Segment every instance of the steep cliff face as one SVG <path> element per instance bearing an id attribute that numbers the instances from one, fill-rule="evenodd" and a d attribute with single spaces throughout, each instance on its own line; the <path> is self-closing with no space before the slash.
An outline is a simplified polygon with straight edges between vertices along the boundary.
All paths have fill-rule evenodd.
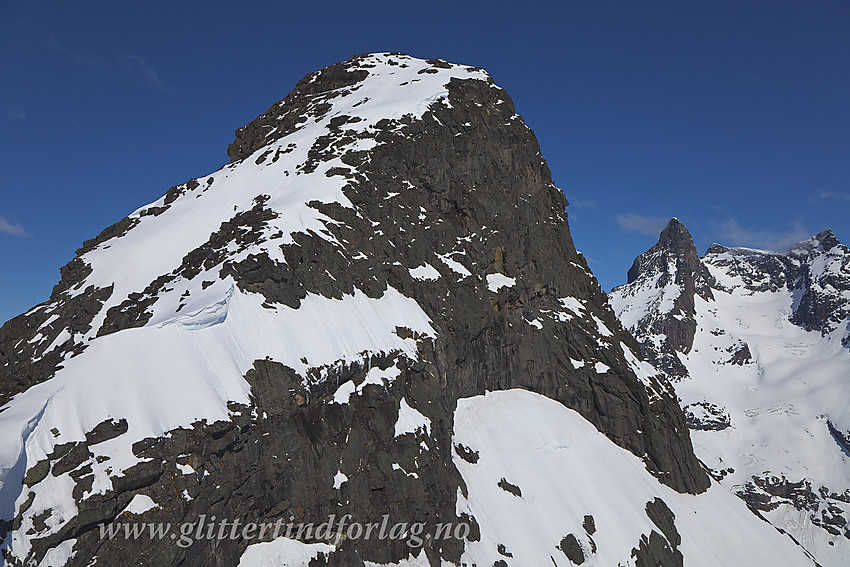
<path id="1" fill-rule="evenodd" d="M 669 257 L 661 270 L 643 260 L 651 251 L 639 257 L 629 274 L 629 283 L 613 291 L 611 300 L 623 323 L 633 331 L 649 360 L 676 360 L 662 367 L 678 376 L 675 386 L 694 439 L 695 450 L 715 478 L 746 501 L 751 509 L 768 518 L 773 524 L 794 536 L 822 565 L 843 565 L 850 550 L 850 533 L 846 528 L 850 510 L 850 462 L 847 445 L 850 356 L 847 345 L 850 304 L 850 253 L 828 229 L 782 253 L 712 245 L 702 259 L 695 258 L 691 245 L 663 247 Z M 684 285 L 666 296 L 667 305 L 686 303 L 693 305 L 691 342 L 685 345 L 662 330 L 680 314 L 663 308 L 664 302 L 644 301 L 645 289 L 653 289 L 656 281 L 677 279 L 683 265 L 686 276 L 698 272 L 709 287 L 706 293 L 687 292 Z"/>
<path id="2" fill-rule="evenodd" d="M 516 113 L 509 96 L 480 69 L 395 54 L 359 55 L 305 77 L 288 96 L 241 130 L 227 152 L 233 162 L 212 174 L 185 182 L 84 244 L 47 301 L 0 328 L 3 442 L 0 446 L 0 512 L 4 554 L 9 564 L 116 565 L 131 557 L 152 565 L 267 565 L 263 553 L 305 565 L 321 552 L 320 564 L 344 565 L 469 563 L 531 564 L 543 549 L 557 566 L 581 557 L 616 557 L 648 564 L 677 565 L 702 532 L 728 539 L 732 525 L 759 535 L 756 550 L 737 549 L 737 564 L 759 564 L 777 552 L 807 563 L 788 540 L 747 522 L 715 489 L 695 500 L 710 484 L 692 449 L 684 417 L 667 382 L 639 357 L 639 346 L 621 326 L 569 235 L 565 198 L 553 183 L 533 133 Z M 454 427 L 458 418 L 475 428 L 488 414 L 485 392 L 518 389 L 534 392 L 536 402 L 518 398 L 514 420 L 537 408 L 568 424 L 578 420 L 610 454 L 624 455 L 626 485 L 642 487 L 633 502 L 605 501 L 603 491 L 581 508 L 548 516 L 525 510 L 537 524 L 537 547 L 510 551 L 502 541 L 515 522 L 491 517 L 475 464 L 477 454 L 504 476 L 497 481 L 500 497 L 521 499 L 534 487 L 511 484 L 510 471 L 522 456 L 502 453 Z M 420 541 L 337 538 L 196 538 L 187 547 L 170 538 L 103 538 L 99 525 L 134 520 L 198 525 L 202 517 L 254 522 L 322 523 L 332 514 L 362 523 L 380 522 L 387 513 L 399 522 L 422 523 L 430 534 L 439 523 L 471 525 L 467 537 Z M 551 507 L 589 492 L 586 478 L 566 469 L 535 497 Z M 579 525 L 595 509 L 607 517 L 594 541 Z M 695 562 L 717 563 L 717 551 L 691 551 Z M 710 528 L 721 509 L 736 517 L 724 527 Z M 631 523 L 617 521 L 617 507 L 636 510 Z M 699 510 L 713 510 L 700 525 L 689 518 Z M 554 463 L 547 449 L 528 461 Z M 679 536 L 673 515 L 688 519 Z"/>

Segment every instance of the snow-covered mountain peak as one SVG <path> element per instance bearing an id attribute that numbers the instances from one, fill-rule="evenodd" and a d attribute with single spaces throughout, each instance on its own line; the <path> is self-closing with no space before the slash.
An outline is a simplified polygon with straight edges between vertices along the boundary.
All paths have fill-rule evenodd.
<path id="1" fill-rule="evenodd" d="M 701 263 L 691 235 L 685 226 L 677 218 L 673 218 L 663 230 L 656 244 L 636 259 L 628 272 L 628 283 L 613 290 L 610 297 L 611 302 L 625 326 L 633 331 L 639 330 L 642 336 L 653 336 L 652 342 L 660 348 L 645 351 L 649 361 L 665 370 L 672 376 L 683 376 L 685 372 L 675 352 L 688 352 L 691 348 L 695 327 L 694 318 L 694 296 L 698 295 L 706 299 L 711 299 L 712 276 Z"/>
<path id="2" fill-rule="evenodd" d="M 848 452 L 850 402 L 848 328 L 850 309 L 850 254 L 830 230 L 826 230 L 783 253 L 714 244 L 698 262 L 707 273 L 711 293 L 694 295 L 693 337 L 690 349 L 682 348 L 676 337 L 656 330 L 677 319 L 676 313 L 644 300 L 646 288 L 656 279 L 647 269 L 632 281 L 612 291 L 611 302 L 621 319 L 640 342 L 645 356 L 678 378 L 674 385 L 692 432 L 696 452 L 720 482 L 739 495 L 753 509 L 796 538 L 823 565 L 844 565 L 850 550 L 850 504 L 850 458 Z M 642 318 L 635 322 L 634 313 L 642 313 Z"/>
<path id="3" fill-rule="evenodd" d="M 359 54 L 303 77 L 288 95 L 250 123 L 236 131 L 236 139 L 227 150 L 232 161 L 245 159 L 258 150 L 313 123 L 323 124 L 332 129 L 360 132 L 373 128 L 382 120 L 417 119 L 435 101 L 448 98 L 447 84 L 452 80 L 476 79 L 492 84 L 492 80 L 483 69 L 449 63 L 441 59 L 420 60 L 401 53 Z"/>
<path id="4" fill-rule="evenodd" d="M 378 203 L 415 188 L 416 176 L 394 176 L 395 190 L 375 190 L 382 182 L 375 177 L 367 181 L 355 167 L 370 156 L 371 150 L 416 123 L 432 108 L 451 109 L 449 84 L 466 86 L 454 88 L 454 94 L 476 92 L 463 104 L 473 105 L 489 99 L 520 128 L 527 129 L 515 113 L 509 97 L 480 69 L 448 63 L 440 59 L 420 60 L 403 54 L 387 53 L 357 56 L 305 76 L 287 97 L 239 131 L 228 151 L 234 162 L 215 172 L 172 187 L 160 200 L 140 208 L 82 245 L 76 258 L 61 270 L 63 279 L 55 286 L 50 302 L 33 309 L 27 322 L 41 331 L 40 337 L 21 352 L 22 366 L 32 359 L 45 361 L 35 369 L 13 366 L 0 373 L 0 383 L 17 384 L 11 391 L 19 391 L 49 375 L 59 360 L 80 353 L 91 339 L 121 330 L 178 319 L 224 301 L 236 280 L 245 281 L 235 272 L 281 272 L 271 277 L 273 282 L 304 269 L 303 258 L 287 258 L 286 250 L 300 250 L 306 237 L 317 246 L 346 251 L 345 257 L 365 259 L 333 233 L 359 224 L 380 232 L 378 225 L 393 219 L 366 217 L 360 199 Z M 329 275 L 335 271 L 328 266 L 311 277 L 311 286 L 298 283 L 265 298 L 296 309 L 310 291 L 339 299 L 357 288 L 375 299 L 385 287 L 370 277 L 356 284 L 351 276 L 341 286 Z M 65 321 L 58 306 L 73 303 L 76 313 Z M 9 398 L 0 390 L 0 404 Z"/>
<path id="5" fill-rule="evenodd" d="M 782 253 L 742 248 L 731 248 L 715 244 L 710 247 L 702 261 L 716 278 L 716 287 L 740 294 L 756 294 L 765 292 L 793 294 L 791 322 L 808 330 L 820 331 L 823 335 L 835 334 L 837 339 L 847 341 L 848 333 L 847 320 L 850 315 L 850 250 L 838 240 L 832 231 L 828 229 L 809 239 L 791 246 L 787 253 Z"/>
<path id="6" fill-rule="evenodd" d="M 842 246 L 831 229 L 825 229 L 810 239 L 796 244 L 790 247 L 789 251 L 789 255 L 796 256 L 807 256 L 819 252 L 827 252 L 838 246 Z"/>

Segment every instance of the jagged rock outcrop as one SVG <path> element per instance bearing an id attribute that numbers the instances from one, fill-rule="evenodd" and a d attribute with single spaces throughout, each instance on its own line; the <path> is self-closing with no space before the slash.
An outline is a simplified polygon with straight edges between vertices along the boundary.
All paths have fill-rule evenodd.
<path id="1" fill-rule="evenodd" d="M 686 370 L 679 359 L 677 353 L 688 353 L 693 345 L 694 334 L 696 329 L 694 299 L 697 295 L 709 301 L 712 297 L 711 288 L 714 282 L 712 276 L 701 262 L 691 236 L 686 227 L 674 217 L 660 234 L 659 241 L 646 252 L 637 257 L 629 271 L 627 284 L 613 292 L 611 302 L 628 328 L 642 340 L 644 356 L 657 367 L 666 371 L 671 377 L 680 378 L 686 376 Z"/>
<path id="2" fill-rule="evenodd" d="M 817 235 L 812 239 L 792 247 L 789 253 L 791 257 L 800 261 L 803 267 L 798 287 L 803 293 L 792 319 L 794 323 L 808 330 L 818 330 L 824 335 L 832 332 L 850 317 L 850 249 L 839 242 L 831 230 L 827 229 Z M 846 343 L 849 332 L 844 338 Z"/>

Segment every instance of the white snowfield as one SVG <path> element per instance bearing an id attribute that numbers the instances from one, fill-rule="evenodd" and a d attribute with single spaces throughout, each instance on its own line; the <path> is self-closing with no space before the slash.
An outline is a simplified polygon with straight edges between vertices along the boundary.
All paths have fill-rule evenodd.
<path id="1" fill-rule="evenodd" d="M 307 544 L 297 540 L 281 537 L 273 541 L 254 544 L 249 546 L 243 554 L 237 567 L 307 567 L 310 561 L 320 553 L 328 553 L 334 550 L 333 546 L 322 543 Z"/>
<path id="2" fill-rule="evenodd" d="M 631 285 L 618 288 L 618 293 L 609 294 L 609 301 L 624 327 L 628 329 L 634 329 L 646 316 L 665 315 L 673 309 L 675 300 L 682 292 L 681 286 L 675 282 L 674 278 L 666 285 L 661 288 L 658 284 L 662 276 L 660 272 L 652 277 L 637 281 Z M 667 268 L 670 273 L 676 273 L 675 261 L 670 261 Z"/>
<path id="3" fill-rule="evenodd" d="M 695 297 L 697 330 L 692 351 L 679 355 L 690 376 L 673 384 L 682 406 L 698 416 L 705 416 L 704 403 L 719 407 L 723 415 L 728 416 L 731 426 L 721 430 L 692 430 L 691 435 L 696 455 L 711 469 L 725 475 L 720 483 L 731 492 L 740 492 L 753 477 L 807 484 L 815 495 L 823 491 L 840 496 L 827 502 L 822 499 L 812 509 L 799 511 L 786 500 L 773 510 L 762 513 L 772 524 L 793 536 L 823 567 L 837 567 L 850 564 L 850 540 L 842 534 L 834 535 L 812 524 L 812 515 L 819 519 L 831 516 L 837 510 L 850 520 L 850 455 L 830 431 L 828 421 L 841 431 L 850 432 L 850 349 L 841 344 L 848 331 L 846 319 L 824 335 L 795 325 L 790 319 L 800 300 L 800 290 L 750 291 L 741 277 L 731 275 L 729 265 L 748 271 L 749 254 L 772 255 L 776 253 L 732 248 L 729 252 L 709 254 L 702 260 L 717 281 L 712 302 Z M 649 287 L 636 281 L 636 294 L 619 287 L 612 295 L 612 303 L 625 323 L 638 323 L 635 314 L 641 313 L 651 317 L 665 312 L 652 298 L 659 295 L 642 292 Z M 842 254 L 815 251 L 811 264 L 814 281 L 830 269 L 836 274 L 849 262 Z M 733 354 L 746 344 L 752 359 L 744 364 L 732 363 Z M 755 269 L 748 272 L 756 285 L 766 283 L 769 278 Z"/>
<path id="4" fill-rule="evenodd" d="M 749 567 L 813 565 L 801 549 L 769 524 L 756 519 L 741 500 L 715 484 L 707 492 L 696 496 L 679 494 L 651 477 L 641 460 L 609 440 L 576 412 L 544 396 L 523 390 L 507 390 L 460 400 L 455 415 L 454 441 L 478 453 L 478 461 L 473 464 L 456 455 L 455 462 L 468 488 L 468 496 L 459 494 L 458 512 L 472 513 L 481 528 L 481 541 L 468 543 L 462 562 L 488 566 L 501 559 L 512 565 L 573 565 L 558 547 L 563 538 L 573 533 L 583 550 L 587 567 L 634 566 L 631 550 L 654 530 L 661 533 L 644 512 L 643 504 L 660 497 L 675 515 L 674 523 L 682 541 L 679 547 L 687 567 Z M 585 515 L 593 515 L 596 531 L 591 537 L 582 526 Z M 498 486 L 502 479 L 520 488 L 520 497 Z M 500 543 L 514 558 L 508 559 L 498 551 Z"/>
<path id="5" fill-rule="evenodd" d="M 753 476 L 786 477 L 790 482 L 808 481 L 815 493 L 825 486 L 831 492 L 850 496 L 850 457 L 828 429 L 827 419 L 845 431 L 850 431 L 850 352 L 840 344 L 843 328 L 825 336 L 815 331 L 807 331 L 789 321 L 796 299 L 793 291 L 747 293 L 709 259 L 706 263 L 713 276 L 733 292 L 714 291 L 715 301 L 696 300 L 698 330 L 692 351 L 681 357 L 692 377 L 675 385 L 683 404 L 707 401 L 723 407 L 731 418 L 732 427 L 721 431 L 692 431 L 692 438 L 697 455 L 714 470 L 735 469 L 721 481 L 724 486 L 736 491 Z M 850 541 L 842 535 L 832 535 L 812 525 L 808 512 L 797 511 L 790 504 L 782 504 L 778 509 L 765 514 L 775 525 L 791 534 L 826 567 L 846 565 L 850 558 Z M 730 351 L 742 342 L 748 345 L 753 362 L 743 365 L 729 364 Z M 843 509 L 845 517 L 850 518 L 850 503 L 840 502 L 831 503 Z"/>

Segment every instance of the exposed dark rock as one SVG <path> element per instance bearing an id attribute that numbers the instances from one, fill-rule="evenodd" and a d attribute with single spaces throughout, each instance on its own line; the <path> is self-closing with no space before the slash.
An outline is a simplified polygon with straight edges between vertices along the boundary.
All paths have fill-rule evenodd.
<path id="1" fill-rule="evenodd" d="M 126 419 L 122 418 L 117 421 L 113 420 L 104 421 L 99 424 L 91 431 L 86 434 L 86 441 L 89 446 L 98 444 L 114 438 L 127 432 L 128 428 L 128 424 Z"/>
<path id="2" fill-rule="evenodd" d="M 695 311 L 695 295 L 707 300 L 713 299 L 711 288 L 716 282 L 701 261 L 687 228 L 677 219 L 673 217 L 661 233 L 658 242 L 646 252 L 637 257 L 629 271 L 627 285 L 613 291 L 628 296 L 629 285 L 638 281 L 659 291 L 668 288 L 676 288 L 672 305 L 664 313 L 655 313 L 655 309 L 650 309 L 647 315 L 641 318 L 631 330 L 641 341 L 644 356 L 657 367 L 663 369 L 671 376 L 680 378 L 686 376 L 687 371 L 676 353 L 687 353 L 691 350 L 696 330 Z M 661 335 L 664 339 L 657 349 L 648 337 Z"/>
<path id="3" fill-rule="evenodd" d="M 88 240 L 83 243 L 82 247 L 75 251 L 78 257 L 92 250 L 100 244 L 108 240 L 122 236 L 139 223 L 138 220 L 129 217 L 125 217 L 116 223 L 105 229 L 95 238 Z"/>
<path id="4" fill-rule="evenodd" d="M 726 273 L 733 277 L 740 278 L 743 288 L 751 292 L 774 292 L 787 288 L 793 288 L 800 274 L 800 265 L 785 255 L 744 248 L 732 248 L 712 243 L 703 258 L 704 262 L 723 268 Z M 721 284 L 716 284 L 719 289 L 723 289 Z"/>
<path id="5" fill-rule="evenodd" d="M 675 516 L 660 497 L 646 503 L 646 514 L 662 533 L 660 534 L 654 530 L 647 536 L 643 534 L 637 548 L 632 549 L 632 555 L 635 559 L 636 567 L 682 567 L 684 562 L 683 554 L 677 549 L 681 542 L 681 538 L 674 524 Z"/>
<path id="6" fill-rule="evenodd" d="M 579 565 L 583 564 L 585 560 L 584 553 L 576 537 L 572 534 L 569 534 L 561 540 L 559 548 L 566 556 L 572 564 Z"/>
<path id="7" fill-rule="evenodd" d="M 831 420 L 827 420 L 827 425 L 830 432 L 836 440 L 846 453 L 850 454 L 850 432 L 844 431 L 838 428 L 833 424 Z"/>
<path id="8" fill-rule="evenodd" d="M 808 330 L 815 330 L 825 334 L 831 332 L 850 315 L 850 305 L 843 295 L 850 290 L 850 249 L 839 243 L 832 231 L 827 229 L 808 241 L 799 244 L 791 248 L 789 255 L 792 259 L 800 261 L 802 265 L 800 276 L 794 287 L 802 294 L 791 321 Z M 826 264 L 826 268 L 816 269 L 812 260 L 819 257 L 822 261 L 821 265 Z"/>
<path id="9" fill-rule="evenodd" d="M 512 484 L 505 479 L 506 478 L 501 478 L 498 484 L 499 487 L 508 492 L 518 497 L 522 498 L 522 493 L 520 487 Z"/>
<path id="10" fill-rule="evenodd" d="M 646 513 L 649 518 L 660 530 L 670 544 L 675 548 L 681 544 L 681 538 L 675 526 L 675 516 L 663 500 L 656 498 L 652 501 L 646 503 Z"/>
<path id="11" fill-rule="evenodd" d="M 637 548 L 632 549 L 632 556 L 635 560 L 636 567 L 683 567 L 684 561 L 682 553 L 677 549 L 671 546 L 669 542 L 661 535 L 657 532 L 653 530 L 648 537 L 643 534 Z"/>
<path id="12" fill-rule="evenodd" d="M 743 365 L 752 361 L 752 355 L 748 345 L 746 343 L 740 342 L 740 343 L 729 348 L 729 352 L 732 352 L 732 356 L 728 363 L 738 365 Z"/>
<path id="13" fill-rule="evenodd" d="M 74 335 L 89 332 L 91 322 L 103 304 L 112 295 L 112 287 L 99 289 L 91 286 L 73 297 L 66 297 L 55 290 L 72 285 L 65 278 L 72 280 L 88 275 L 88 267 L 78 259 L 63 270 L 63 281 L 54 288 L 55 299 L 38 306 L 27 313 L 11 319 L 0 327 L 0 408 L 15 395 L 52 377 L 64 358 L 80 354 L 87 346 L 74 340 Z M 56 319 L 48 322 L 54 314 Z M 63 332 L 66 338 L 62 339 Z"/>
<path id="14" fill-rule="evenodd" d="M 685 413 L 687 426 L 691 429 L 696 430 L 704 430 L 719 431 L 731 427 L 731 418 L 723 407 L 705 401 L 686 405 L 683 409 Z"/>
<path id="15" fill-rule="evenodd" d="M 461 458 L 470 463 L 474 464 L 478 462 L 479 456 L 478 452 L 466 447 L 461 444 L 455 444 L 455 451 Z"/>
<path id="16" fill-rule="evenodd" d="M 772 511 L 784 504 L 807 513 L 813 525 L 822 529 L 834 536 L 843 536 L 850 539 L 850 533 L 847 529 L 847 519 L 842 508 L 834 503 L 850 503 L 850 491 L 835 493 L 824 487 L 815 490 L 808 480 L 791 481 L 783 476 L 773 476 L 761 477 L 755 476 L 737 493 L 755 513 Z"/>
<path id="17" fill-rule="evenodd" d="M 39 461 L 31 468 L 26 473 L 23 482 L 24 486 L 32 486 L 38 483 L 46 477 L 50 470 L 50 462 L 47 458 Z"/>

